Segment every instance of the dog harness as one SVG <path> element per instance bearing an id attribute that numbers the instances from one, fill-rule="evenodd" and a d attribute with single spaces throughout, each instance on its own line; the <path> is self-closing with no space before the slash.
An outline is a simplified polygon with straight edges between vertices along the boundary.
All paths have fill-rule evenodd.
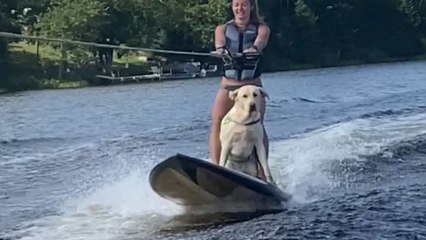
<path id="1" fill-rule="evenodd" d="M 229 153 L 228 156 L 229 157 L 225 160 L 227 161 L 240 163 L 244 162 L 248 162 L 249 161 L 251 156 L 250 156 L 246 158 L 234 155 L 231 153 Z"/>
<path id="2" fill-rule="evenodd" d="M 234 155 L 231 153 L 229 153 L 228 158 L 225 160 L 228 161 L 238 163 L 244 163 L 249 161 L 252 156 L 246 157 L 248 158 L 241 157 Z M 258 175 L 259 175 L 259 167 L 261 166 L 259 161 L 257 157 L 256 158 L 257 172 L 257 173 L 255 177 L 262 180 Z M 256 156 L 256 150 L 254 147 L 252 154 L 252 155 L 254 154 Z"/>
<path id="3" fill-rule="evenodd" d="M 242 125 L 249 126 L 257 123 L 260 122 L 260 118 L 251 122 L 245 123 L 240 123 L 236 121 L 235 121 L 228 116 L 224 118 L 222 122 L 222 126 L 227 124 L 231 122 L 233 122 Z M 241 158 L 243 157 L 236 156 L 231 153 L 229 153 L 229 156 L 227 160 L 225 161 L 240 162 L 245 162 L 249 160 L 250 158 L 251 157 L 245 158 Z"/>
<path id="4" fill-rule="evenodd" d="M 248 48 L 252 47 L 258 34 L 258 24 L 250 24 L 244 32 L 239 32 L 237 27 L 233 20 L 227 22 L 225 28 L 226 44 L 225 49 L 232 53 L 241 53 Z M 261 57 L 249 56 L 251 57 L 242 57 L 234 59 L 232 62 L 225 62 L 223 66 L 223 76 L 227 78 L 239 80 L 254 79 L 261 75 L 260 63 Z"/>

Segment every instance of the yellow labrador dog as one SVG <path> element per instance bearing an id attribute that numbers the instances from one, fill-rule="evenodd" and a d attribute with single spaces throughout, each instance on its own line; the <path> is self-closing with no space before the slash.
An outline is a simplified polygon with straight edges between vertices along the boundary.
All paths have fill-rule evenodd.
<path id="1" fill-rule="evenodd" d="M 234 105 L 222 120 L 220 133 L 221 151 L 219 165 L 225 167 L 256 177 L 258 176 L 258 162 L 264 170 L 265 177 L 267 182 L 275 185 L 270 169 L 267 162 L 266 149 L 263 142 L 264 135 L 264 131 L 259 110 L 260 110 L 262 98 L 267 95 L 263 88 L 253 85 L 246 85 L 229 92 L 229 97 L 234 101 Z"/>

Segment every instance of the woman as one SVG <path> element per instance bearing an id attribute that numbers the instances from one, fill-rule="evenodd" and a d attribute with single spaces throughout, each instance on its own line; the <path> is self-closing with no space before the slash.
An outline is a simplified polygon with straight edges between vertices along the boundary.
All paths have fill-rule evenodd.
<path id="1" fill-rule="evenodd" d="M 259 16 L 257 0 L 232 0 L 232 9 L 234 18 L 225 24 L 217 26 L 215 33 L 215 46 L 217 52 L 222 53 L 227 51 L 234 52 L 261 52 L 266 46 L 269 38 L 270 28 L 263 22 Z M 212 122 L 210 140 L 210 152 L 213 163 L 219 164 L 220 151 L 221 147 L 219 138 L 221 121 L 225 114 L 231 109 L 233 102 L 229 97 L 228 90 L 235 89 L 243 85 L 250 84 L 263 86 L 260 78 L 261 72 L 259 65 L 260 58 L 243 62 L 225 63 L 224 68 L 224 72 L 218 92 L 212 110 Z M 268 156 L 269 150 L 269 144 L 268 137 L 265 130 L 264 141 Z M 266 105 L 264 99 L 261 110 L 262 121 L 263 123 Z M 260 170 L 260 177 L 264 180 L 263 170 Z"/>

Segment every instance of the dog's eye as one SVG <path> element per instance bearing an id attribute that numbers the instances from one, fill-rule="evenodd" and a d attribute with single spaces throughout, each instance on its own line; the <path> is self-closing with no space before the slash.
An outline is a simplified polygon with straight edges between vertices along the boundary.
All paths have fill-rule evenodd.
<path id="1" fill-rule="evenodd" d="M 254 92 L 253 96 L 256 97 L 259 95 L 255 93 Z"/>
<path id="2" fill-rule="evenodd" d="M 243 98 L 247 98 L 247 95 L 245 94 L 244 93 Z"/>

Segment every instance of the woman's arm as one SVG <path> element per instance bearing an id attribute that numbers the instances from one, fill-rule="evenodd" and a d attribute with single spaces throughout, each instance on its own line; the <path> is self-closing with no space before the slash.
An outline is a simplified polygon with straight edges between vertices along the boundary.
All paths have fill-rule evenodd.
<path id="1" fill-rule="evenodd" d="M 215 32 L 215 47 L 216 49 L 227 46 L 226 45 L 225 28 L 225 26 L 224 25 L 220 25 L 216 27 Z"/>
<path id="2" fill-rule="evenodd" d="M 253 45 L 253 49 L 254 47 L 258 52 L 262 52 L 263 50 L 267 45 L 269 40 L 270 32 L 270 28 L 265 24 L 260 24 L 258 28 L 258 35 Z"/>

